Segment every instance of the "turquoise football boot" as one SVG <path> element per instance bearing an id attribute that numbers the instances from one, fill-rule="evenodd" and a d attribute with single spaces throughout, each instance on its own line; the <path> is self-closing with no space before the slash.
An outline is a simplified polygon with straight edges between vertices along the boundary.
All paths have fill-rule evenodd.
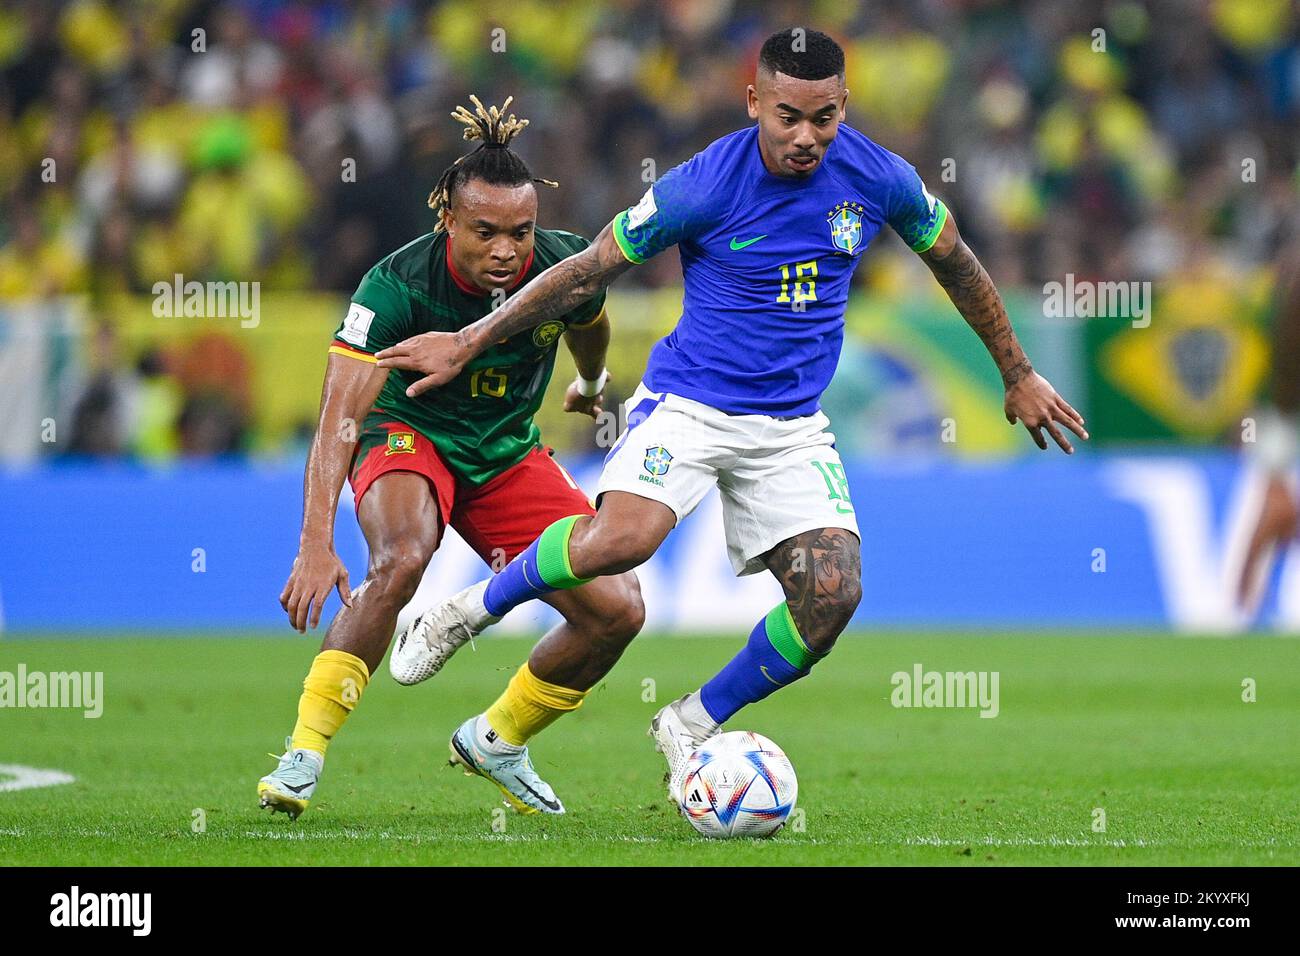
<path id="1" fill-rule="evenodd" d="M 286 738 L 285 745 L 286 752 L 278 758 L 278 767 L 259 781 L 257 789 L 261 807 L 288 814 L 295 821 L 307 807 L 316 787 L 323 768 L 323 755 L 310 750 L 292 748 L 292 738 Z"/>
<path id="2" fill-rule="evenodd" d="M 450 765 L 461 767 L 467 775 L 478 775 L 490 780 L 499 788 L 509 805 L 523 814 L 564 814 L 564 808 L 552 789 L 536 772 L 531 763 L 526 745 L 517 752 L 506 754 L 494 754 L 481 749 L 476 742 L 475 726 L 478 716 L 468 718 L 450 738 Z"/>

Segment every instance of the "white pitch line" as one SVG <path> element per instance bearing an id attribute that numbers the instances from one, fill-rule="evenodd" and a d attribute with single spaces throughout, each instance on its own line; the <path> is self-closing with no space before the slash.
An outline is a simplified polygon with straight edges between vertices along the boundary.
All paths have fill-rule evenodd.
<path id="1" fill-rule="evenodd" d="M 1220 846 L 1220 843 L 1196 844 L 1138 838 L 1128 840 L 1116 839 L 1088 840 L 1074 837 L 1024 838 L 1006 838 L 988 837 L 968 839 L 957 839 L 934 837 L 908 837 L 901 840 L 850 840 L 844 841 L 809 838 L 776 839 L 772 845 L 815 845 L 842 848 L 856 846 L 898 847 L 911 846 L 964 847 L 1148 848 L 1194 849 Z M 251 839 L 292 840 L 376 839 L 387 841 L 442 843 L 452 844 L 465 841 L 538 843 L 549 842 L 549 836 L 512 834 L 483 834 L 452 838 L 414 834 L 399 834 L 383 831 L 374 833 L 352 830 L 324 830 L 291 832 L 246 830 L 243 835 Z M 1295 842 L 1272 840 L 1230 844 L 1236 849 L 1294 848 Z M 609 837 L 609 842 L 658 844 L 678 841 L 652 836 L 623 836 Z"/>
<path id="2" fill-rule="evenodd" d="M 907 837 L 901 845 L 948 847 L 994 847 L 1143 848 L 1175 848 L 1182 849 L 1215 848 L 1226 845 L 1236 848 L 1257 849 L 1278 847 L 1292 848 L 1298 845 L 1293 841 L 1281 841 L 1274 837 L 1263 841 L 1223 843 L 1216 841 L 1187 842 L 1141 838 L 1125 839 L 1092 839 L 1073 837 L 1015 838 L 983 837 L 963 840 L 937 837 Z M 885 846 L 900 845 L 898 841 L 860 841 L 864 843 Z"/>
<path id="3" fill-rule="evenodd" d="M 896 848 L 929 846 L 936 847 L 1007 848 L 1026 847 L 1073 848 L 1161 848 L 1191 850 L 1225 846 L 1218 842 L 1188 843 L 1139 837 L 1131 839 L 1060 837 L 1020 837 L 1004 838 L 988 836 L 959 839 L 934 836 L 910 836 L 899 839 L 866 839 L 840 840 L 792 835 L 772 841 L 772 846 L 814 846 L 841 849 L 860 847 Z M 376 840 L 384 842 L 453 846 L 467 842 L 543 844 L 554 842 L 548 834 L 476 834 L 450 838 L 433 834 L 394 833 L 390 830 L 368 831 L 351 828 L 305 830 L 245 830 L 238 835 L 248 839 L 292 842 L 349 840 L 353 841 Z M 13 827 L 0 829 L 0 837 L 47 839 L 57 836 L 89 837 L 117 841 L 125 838 L 122 833 L 82 827 L 63 828 L 48 832 Z M 608 843 L 670 844 L 688 846 L 713 843 L 702 838 L 685 842 L 656 836 L 610 836 Z M 1295 849 L 1299 844 L 1295 841 L 1272 838 L 1267 840 L 1225 844 L 1237 849 Z M 199 840 L 221 837 L 215 830 L 208 836 L 195 836 Z M 585 841 L 560 838 L 560 843 L 581 843 Z"/>
<path id="4" fill-rule="evenodd" d="M 546 842 L 549 838 L 544 836 L 509 834 L 480 834 L 450 839 L 434 835 L 393 833 L 388 831 L 370 832 L 352 830 L 274 831 L 249 831 L 244 831 L 243 836 L 252 839 L 301 841 L 312 840 L 374 840 L 419 843 L 443 843 L 452 844 L 469 840 L 485 842 Z"/>
<path id="5" fill-rule="evenodd" d="M 10 780 L 0 780 L 0 792 L 9 792 L 71 783 L 75 781 L 75 777 L 62 771 L 37 768 L 20 765 L 0 764 L 0 776 L 9 776 L 15 778 Z"/>
<path id="6" fill-rule="evenodd" d="M 1028 847 L 1032 846 L 1055 847 L 1153 847 L 1183 845 L 1137 838 L 1131 840 L 1101 839 L 1092 840 L 1073 837 L 1060 838 L 1056 837 L 1042 838 L 1010 838 L 988 837 L 965 840 L 935 837 L 910 837 L 905 840 L 906 845 L 943 847 L 956 846 Z"/>

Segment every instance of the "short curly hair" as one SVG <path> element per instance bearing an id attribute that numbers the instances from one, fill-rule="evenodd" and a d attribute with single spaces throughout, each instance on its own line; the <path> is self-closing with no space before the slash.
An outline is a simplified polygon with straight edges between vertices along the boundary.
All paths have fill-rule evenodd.
<path id="1" fill-rule="evenodd" d="M 805 80 L 818 80 L 838 75 L 842 80 L 845 75 L 845 60 L 844 51 L 836 41 L 827 35 L 818 31 L 796 27 L 775 33 L 766 39 L 761 49 L 759 63 L 761 68 Z"/>

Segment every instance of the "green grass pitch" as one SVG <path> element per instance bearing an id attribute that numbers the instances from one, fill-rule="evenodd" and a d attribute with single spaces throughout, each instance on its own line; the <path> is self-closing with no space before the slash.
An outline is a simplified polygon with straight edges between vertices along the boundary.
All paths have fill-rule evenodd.
<path id="1" fill-rule="evenodd" d="M 951 636 L 848 634 L 812 677 L 743 712 L 730 726 L 766 733 L 788 752 L 799 774 L 802 821 L 768 840 L 710 841 L 698 836 L 663 799 L 661 762 L 644 733 L 654 709 L 709 677 L 739 647 L 739 638 L 640 638 L 577 714 L 564 718 L 533 742 L 534 761 L 569 808 L 564 818 L 521 817 L 505 811 L 494 787 L 446 766 L 446 739 L 458 721 L 489 704 L 531 646 L 525 639 L 485 637 L 425 685 L 400 688 L 381 670 L 332 748 L 317 799 L 298 822 L 257 809 L 255 787 L 291 727 L 302 677 L 319 638 L 192 636 L 163 639 L 6 640 L 0 643 L 0 670 L 103 670 L 105 709 L 99 720 L 66 710 L 0 709 L 0 762 L 66 771 L 75 783 L 0 793 L 0 863 L 11 865 L 699 864 L 703 865 L 1298 864 L 1300 853 L 1300 642 L 1271 636 L 1226 640 L 1116 634 Z M 926 669 L 1000 672 L 1000 715 L 982 720 L 974 710 L 892 708 L 890 675 L 920 662 Z M 1255 680 L 1257 701 L 1241 700 L 1246 677 Z M 1095 808 L 1105 811 L 1105 832 L 1094 830 Z"/>

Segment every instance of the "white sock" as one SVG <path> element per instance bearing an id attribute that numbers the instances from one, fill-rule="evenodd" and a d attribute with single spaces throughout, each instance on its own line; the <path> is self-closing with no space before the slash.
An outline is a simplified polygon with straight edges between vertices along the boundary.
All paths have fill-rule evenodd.
<path id="1" fill-rule="evenodd" d="M 522 746 L 513 745 L 503 740 L 492 728 L 485 714 L 481 714 L 476 718 L 475 731 L 476 744 L 482 749 L 494 755 L 500 755 L 517 754 L 526 749 Z"/>
<path id="2" fill-rule="evenodd" d="M 305 761 L 312 765 L 318 775 L 323 771 L 323 767 L 325 755 L 319 752 L 305 748 L 294 748 L 293 753 L 299 753 L 303 754 Z"/>
<path id="3" fill-rule="evenodd" d="M 679 715 L 685 724 L 701 738 L 706 738 L 715 735 L 720 729 L 721 725 L 715 722 L 703 706 L 701 693 L 697 691 L 686 695 L 676 706 Z"/>
<path id="4" fill-rule="evenodd" d="M 487 610 L 483 598 L 491 579 L 486 579 L 467 590 L 464 595 L 464 605 L 472 626 L 476 632 L 498 622 L 500 618 L 493 615 Z"/>

